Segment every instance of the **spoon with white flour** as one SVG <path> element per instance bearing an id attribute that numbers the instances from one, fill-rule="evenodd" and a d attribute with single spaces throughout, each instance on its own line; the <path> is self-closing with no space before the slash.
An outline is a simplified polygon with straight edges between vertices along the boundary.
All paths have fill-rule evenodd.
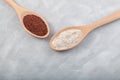
<path id="1" fill-rule="evenodd" d="M 116 12 L 111 15 L 106 17 L 101 20 L 100 20 L 95 23 L 89 25 L 83 26 L 77 26 L 69 27 L 59 31 L 60 32 L 58 32 L 51 38 L 50 43 L 50 47 L 54 50 L 59 51 L 63 51 L 71 49 L 75 47 L 79 44 L 80 44 L 80 43 L 90 32 L 99 27 L 106 24 L 116 20 L 120 18 L 120 11 L 119 11 L 117 12 Z"/>

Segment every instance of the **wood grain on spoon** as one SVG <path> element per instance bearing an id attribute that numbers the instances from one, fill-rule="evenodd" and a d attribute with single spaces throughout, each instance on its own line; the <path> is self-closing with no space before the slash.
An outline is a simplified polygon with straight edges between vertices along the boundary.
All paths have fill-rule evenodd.
<path id="1" fill-rule="evenodd" d="M 35 37 L 40 38 L 45 38 L 49 35 L 50 31 L 49 27 L 45 19 L 41 16 L 27 9 L 23 8 L 19 6 L 12 0 L 6 0 L 6 2 L 12 6 L 16 11 L 20 20 L 20 21 L 22 24 L 25 30 L 30 34 Z M 37 16 L 35 20 L 38 20 L 36 21 L 33 20 L 33 22 L 31 21 L 30 22 L 29 25 L 35 26 L 32 28 L 26 28 L 26 26 L 24 22 L 23 21 L 24 17 L 28 15 L 32 15 Z M 38 33 L 42 33 L 40 31 L 38 32 L 30 32 L 32 31 L 39 31 L 37 30 L 31 30 L 33 29 L 37 29 L 39 26 L 39 28 L 42 27 L 41 25 L 44 25 L 47 29 L 47 33 L 46 34 L 41 36 L 42 35 L 37 35 Z M 41 24 L 37 21 L 40 20 L 41 20 L 43 24 Z M 33 23 L 38 22 L 37 23 L 37 25 Z M 37 19 L 38 16 L 40 19 Z M 40 28 L 43 30 L 45 29 Z M 30 21 L 30 17 L 29 19 Z M 35 18 L 35 17 L 34 16 L 34 18 Z M 31 19 L 32 20 L 32 17 Z M 28 23 L 28 22 L 27 21 L 27 23 Z M 28 27 L 28 26 L 27 25 L 27 27 Z M 38 27 L 37 28 L 37 26 L 38 26 Z M 39 30 L 40 30 L 41 29 L 39 29 Z"/>
<path id="2" fill-rule="evenodd" d="M 62 30 L 61 30 L 54 35 L 53 36 L 50 41 L 50 47 L 54 50 L 59 51 L 63 51 L 71 49 L 79 45 L 82 41 L 89 33 L 90 32 L 99 27 L 106 24 L 116 20 L 119 19 L 120 19 L 120 11 L 118 11 L 100 20 L 95 23 L 85 26 L 75 26 L 66 28 Z M 59 36 L 60 36 L 60 34 L 68 30 L 72 30 L 70 29 L 77 29 L 81 31 L 82 32 L 81 36 L 75 45 L 69 44 L 65 46 L 69 46 L 70 47 L 63 48 L 59 49 L 61 48 L 56 48 L 56 47 L 53 43 L 54 40 Z M 63 44 L 58 44 L 61 45 Z"/>

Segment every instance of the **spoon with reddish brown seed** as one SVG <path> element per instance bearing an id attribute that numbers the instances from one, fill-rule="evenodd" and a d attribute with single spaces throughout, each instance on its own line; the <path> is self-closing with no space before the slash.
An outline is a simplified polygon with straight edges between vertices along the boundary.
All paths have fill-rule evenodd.
<path id="1" fill-rule="evenodd" d="M 40 38 L 45 38 L 49 35 L 50 31 L 49 27 L 45 19 L 41 16 L 31 11 L 26 9 L 19 6 L 12 0 L 6 0 L 6 2 L 12 6 L 16 11 L 18 14 L 20 20 L 25 30 L 30 34 L 35 37 Z"/>

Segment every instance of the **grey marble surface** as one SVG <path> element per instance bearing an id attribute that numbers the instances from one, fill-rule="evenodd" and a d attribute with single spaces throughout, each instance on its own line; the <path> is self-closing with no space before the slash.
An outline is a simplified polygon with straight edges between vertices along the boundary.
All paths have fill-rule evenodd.
<path id="1" fill-rule="evenodd" d="M 0 80 L 120 80 L 120 20 L 116 21 L 112 23 L 99 28 L 90 33 L 82 43 L 77 47 L 71 50 L 64 52 L 56 52 L 50 49 L 49 44 L 50 37 L 56 32 L 63 28 L 74 25 L 84 25 L 92 23 L 118 10 L 120 10 L 120 0 L 15 0 L 17 4 L 18 4 L 26 8 L 36 12 L 41 15 L 45 17 L 49 24 L 51 29 L 51 33 L 49 37 L 45 39 L 38 39 L 31 36 L 27 33 L 25 32 L 20 23 L 16 13 L 15 12 L 8 4 L 6 4 L 5 0 L 0 0 Z"/>

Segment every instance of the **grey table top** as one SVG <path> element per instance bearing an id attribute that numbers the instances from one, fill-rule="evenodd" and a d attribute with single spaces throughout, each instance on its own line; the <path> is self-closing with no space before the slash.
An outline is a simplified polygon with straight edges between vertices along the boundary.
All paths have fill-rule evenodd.
<path id="1" fill-rule="evenodd" d="M 82 43 L 77 47 L 71 50 L 64 52 L 56 52 L 49 48 L 49 41 L 52 35 L 59 30 L 69 26 L 76 25 L 84 25 L 92 23 L 118 10 L 120 10 L 120 0 L 59 0 L 15 0 L 17 4 L 18 4 L 26 8 L 36 12 L 41 15 L 45 17 L 49 24 L 51 29 L 51 33 L 49 37 L 45 39 L 38 39 L 33 37 L 24 31 L 24 29 L 22 28 L 16 13 L 15 12 L 8 4 L 6 4 L 5 0 L 0 0 L 0 80 L 120 80 L 120 22 L 119 20 L 112 23 L 99 28 L 90 33 Z"/>

